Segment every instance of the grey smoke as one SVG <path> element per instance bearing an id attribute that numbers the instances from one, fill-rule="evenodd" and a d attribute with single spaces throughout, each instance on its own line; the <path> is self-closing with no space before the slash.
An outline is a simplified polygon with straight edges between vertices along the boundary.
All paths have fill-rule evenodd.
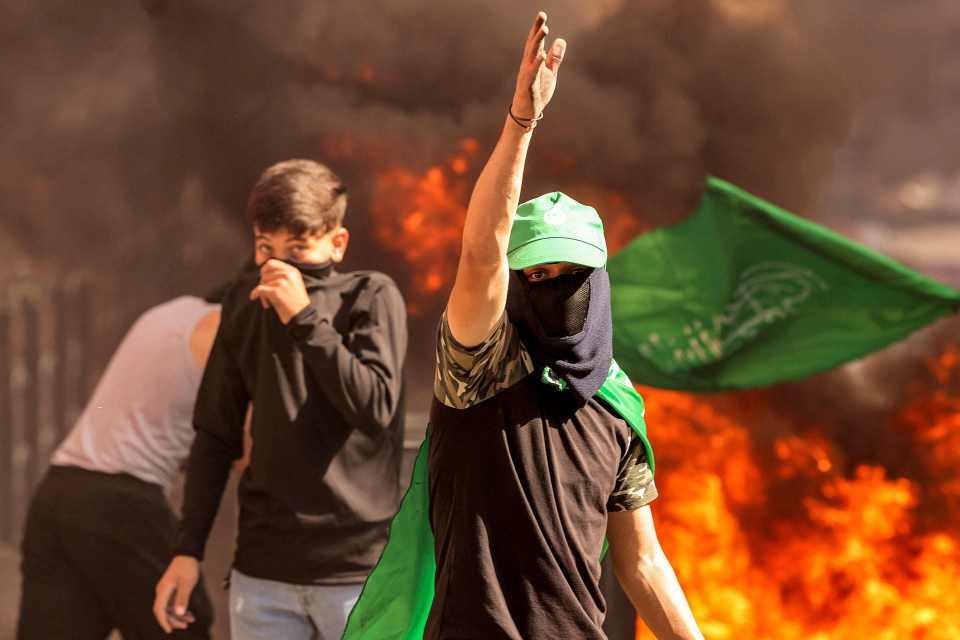
<path id="1" fill-rule="evenodd" d="M 537 8 L 549 10 L 553 35 L 564 35 L 571 44 L 557 97 L 540 129 L 530 162 L 526 195 L 559 188 L 576 195 L 587 188 L 620 191 L 643 226 L 663 224 L 685 215 L 695 205 L 704 173 L 715 173 L 796 211 L 822 215 L 821 198 L 838 150 L 875 99 L 909 89 L 924 109 L 937 105 L 927 88 L 937 67 L 924 28 L 944 30 L 954 11 L 948 0 L 909 4 L 888 0 L 774 2 L 781 12 L 761 21 L 731 19 L 720 0 L 583 3 L 572 0 L 466 3 L 413 0 L 370 2 L 171 0 L 73 2 L 2 0 L 0 75 L 0 241 L 6 273 L 58 274 L 83 271 L 103 291 L 103 329 L 118 332 L 142 307 L 185 290 L 200 291 L 233 273 L 249 249 L 241 212 L 248 188 L 265 165 L 301 155 L 325 160 L 347 179 L 353 197 L 348 222 L 355 232 L 349 265 L 388 269 L 404 282 L 402 258 L 379 250 L 369 224 L 372 171 L 397 164 L 419 170 L 443 160 L 464 136 L 478 137 L 482 155 L 493 141 L 509 100 L 520 43 Z M 412 329 L 428 336 L 444 296 L 440 294 Z M 416 371 L 430 370 L 429 340 L 413 356 Z"/>

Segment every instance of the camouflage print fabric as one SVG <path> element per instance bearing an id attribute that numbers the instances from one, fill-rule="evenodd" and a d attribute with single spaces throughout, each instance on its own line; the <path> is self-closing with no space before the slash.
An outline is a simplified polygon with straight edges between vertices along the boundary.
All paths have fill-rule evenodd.
<path id="1" fill-rule="evenodd" d="M 607 512 L 636 510 L 654 501 L 658 495 L 653 474 L 647 459 L 645 447 L 639 438 L 633 436 L 627 453 L 621 461 L 614 489 L 607 502 Z"/>
<path id="2" fill-rule="evenodd" d="M 460 345 L 452 335 L 444 312 L 438 329 L 437 362 L 434 391 L 437 399 L 449 407 L 463 410 L 484 401 L 515 384 L 537 369 L 513 325 L 504 314 L 489 336 L 479 345 L 469 348 Z M 643 442 L 635 435 L 631 440 L 627 453 L 620 459 L 616 483 L 607 505 L 607 511 L 626 511 L 635 510 L 652 502 L 658 494 Z"/>
<path id="3" fill-rule="evenodd" d="M 451 408 L 464 409 L 484 401 L 515 384 L 531 373 L 535 368 L 514 327 L 504 314 L 498 324 L 481 344 L 470 348 L 463 347 L 452 337 L 445 312 L 439 326 L 437 344 L 437 362 L 434 391 L 437 399 Z"/>

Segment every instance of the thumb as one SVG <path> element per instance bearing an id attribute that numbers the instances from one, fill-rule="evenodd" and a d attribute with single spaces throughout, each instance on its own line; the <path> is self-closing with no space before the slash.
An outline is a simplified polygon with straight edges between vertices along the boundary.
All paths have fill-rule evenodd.
<path id="1" fill-rule="evenodd" d="M 185 577 L 179 577 L 177 584 L 177 589 L 174 604 L 174 611 L 179 616 L 185 616 L 190 596 L 195 585 L 195 580 Z"/>
<path id="2" fill-rule="evenodd" d="M 557 38 L 552 45 L 547 56 L 546 64 L 552 71 L 556 72 L 563 61 L 565 55 L 567 44 L 565 40 L 561 38 Z"/>

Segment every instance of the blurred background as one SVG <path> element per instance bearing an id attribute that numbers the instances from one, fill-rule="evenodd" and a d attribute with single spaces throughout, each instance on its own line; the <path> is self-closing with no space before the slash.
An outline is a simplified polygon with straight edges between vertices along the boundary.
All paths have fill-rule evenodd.
<path id="1" fill-rule="evenodd" d="M 235 274 L 253 247 L 242 215 L 247 192 L 266 165 L 301 156 L 327 163 L 346 180 L 351 196 L 346 222 L 353 235 L 345 267 L 382 269 L 399 281 L 411 315 L 409 443 L 421 438 L 431 389 L 434 327 L 451 284 L 466 199 L 505 117 L 523 38 L 537 9 L 549 11 L 552 34 L 570 42 L 556 97 L 536 132 L 523 198 L 558 189 L 599 208 L 615 250 L 644 231 L 680 220 L 695 208 L 706 174 L 714 174 L 956 287 L 960 285 L 960 11 L 955 0 L 641 0 L 541 0 L 326 2 L 303 0 L 98 0 L 91 2 L 0 0 L 0 458 L 0 638 L 11 637 L 19 577 L 17 553 L 24 506 L 51 450 L 71 425 L 122 333 L 143 309 L 184 292 L 201 293 Z M 955 317 L 843 369 L 769 389 L 704 397 L 645 389 L 662 498 L 653 506 L 662 537 L 707 638 L 960 638 L 960 334 Z M 229 504 L 221 526 L 213 586 L 232 546 Z"/>

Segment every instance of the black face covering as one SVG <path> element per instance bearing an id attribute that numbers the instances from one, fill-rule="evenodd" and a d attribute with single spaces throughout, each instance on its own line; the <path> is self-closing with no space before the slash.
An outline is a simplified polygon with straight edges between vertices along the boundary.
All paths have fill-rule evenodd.
<path id="1" fill-rule="evenodd" d="M 612 323 L 610 307 L 610 288 L 608 274 L 604 268 L 597 268 L 588 273 L 565 275 L 540 283 L 529 283 L 520 271 L 512 271 L 507 303 L 507 314 L 516 327 L 525 346 L 538 367 L 549 366 L 557 376 L 565 380 L 582 404 L 595 394 L 606 379 L 612 359 Z"/>
<path id="2" fill-rule="evenodd" d="M 321 263 L 309 263 L 299 262 L 289 259 L 283 259 L 281 261 L 294 267 L 300 272 L 303 278 L 305 286 L 309 289 L 311 287 L 319 284 L 333 273 L 334 262 L 331 259 Z"/>
<path id="3" fill-rule="evenodd" d="M 302 263 L 287 259 L 272 258 L 296 268 L 301 274 L 306 290 L 312 294 L 319 290 L 325 289 L 336 288 L 342 280 L 342 276 L 334 270 L 334 264 L 332 260 L 321 263 Z M 266 318 L 271 318 L 267 326 L 280 327 L 279 317 L 271 307 L 264 308 L 258 302 L 257 306 Z M 259 265 L 252 260 L 249 264 L 250 274 L 254 281 L 253 287 L 260 279 L 260 270 L 265 262 Z"/>
<path id="4" fill-rule="evenodd" d="M 298 269 L 301 273 L 304 279 L 305 285 L 310 286 L 309 280 L 321 280 L 326 278 L 332 273 L 334 264 L 331 259 L 321 263 L 305 263 L 288 260 L 284 261 Z"/>
<path id="5" fill-rule="evenodd" d="M 528 283 L 526 294 L 546 336 L 551 338 L 571 336 L 582 331 L 589 310 L 590 294 L 590 272 L 585 272 L 578 274 L 565 274 L 540 283 Z"/>

